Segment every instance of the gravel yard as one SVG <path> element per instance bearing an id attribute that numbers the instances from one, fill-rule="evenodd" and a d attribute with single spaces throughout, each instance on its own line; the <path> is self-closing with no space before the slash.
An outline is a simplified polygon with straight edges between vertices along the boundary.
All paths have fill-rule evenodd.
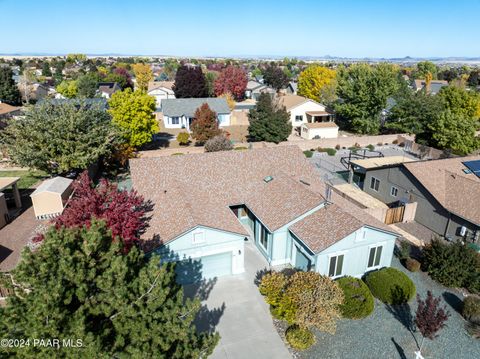
<path id="1" fill-rule="evenodd" d="M 413 322 L 409 315 L 415 316 L 416 300 L 412 300 L 409 305 L 403 306 L 389 307 L 375 299 L 375 309 L 370 317 L 360 320 L 343 320 L 338 323 L 337 332 L 334 336 L 324 333 L 316 332 L 317 341 L 315 345 L 308 350 L 300 354 L 300 358 L 319 358 L 326 359 L 330 358 L 353 359 L 399 358 L 404 359 L 415 357 L 414 353 L 417 349 L 416 340 L 420 343 L 422 335 L 418 332 L 411 333 L 407 327 Z M 431 290 L 435 296 L 442 296 L 451 316 L 448 321 L 447 325 L 433 342 L 426 339 L 422 353 L 425 358 L 446 359 L 452 358 L 459 359 L 467 359 L 480 358 L 480 340 L 475 340 L 467 334 L 464 328 L 465 322 L 458 311 L 460 307 L 462 295 L 453 289 L 448 289 L 430 279 L 427 274 L 422 272 L 410 273 L 401 265 L 397 258 L 394 258 L 392 266 L 405 272 L 415 283 L 418 292 L 423 298 L 426 294 L 427 290 Z"/>

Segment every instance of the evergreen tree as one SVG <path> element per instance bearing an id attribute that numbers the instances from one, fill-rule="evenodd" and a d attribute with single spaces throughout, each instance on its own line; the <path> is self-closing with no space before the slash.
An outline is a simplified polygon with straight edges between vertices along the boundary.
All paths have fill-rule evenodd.
<path id="1" fill-rule="evenodd" d="M 250 138 L 255 141 L 264 141 L 278 143 L 286 140 L 292 131 L 292 127 L 289 114 L 284 108 L 278 108 L 269 94 L 262 93 L 257 102 L 256 108 L 250 111 L 249 116 L 250 125 L 248 129 Z"/>
<path id="2" fill-rule="evenodd" d="M 51 69 L 50 68 L 50 64 L 49 62 L 45 60 L 43 63 L 42 68 L 42 75 L 46 77 L 51 77 L 52 75 Z"/>
<path id="3" fill-rule="evenodd" d="M 85 98 L 91 98 L 95 97 L 98 85 L 98 76 L 95 74 L 91 73 L 78 77 L 77 84 L 78 97 Z"/>
<path id="4" fill-rule="evenodd" d="M 202 98 L 208 96 L 208 87 L 206 82 L 205 77 L 200 67 L 195 67 L 182 65 L 182 66 L 178 68 L 175 78 L 175 83 L 173 89 L 176 98 Z"/>
<path id="5" fill-rule="evenodd" d="M 3 67 L 3 65 L 0 69 L 0 101 L 7 103 L 11 105 L 21 105 L 21 95 L 19 90 L 13 78 L 13 74 L 12 70 L 8 67 Z"/>
<path id="6" fill-rule="evenodd" d="M 25 116 L 9 121 L 9 125 L 0 135 L 0 143 L 6 145 L 10 158 L 17 164 L 21 166 L 43 170 L 51 174 L 59 174 L 75 170 L 82 170 L 96 162 L 103 156 L 110 153 L 112 145 L 116 141 L 117 132 L 112 125 L 110 115 L 99 105 L 89 105 L 79 100 L 78 102 L 72 102 L 56 104 L 46 101 L 26 110 Z"/>
<path id="7" fill-rule="evenodd" d="M 147 261 L 144 255 L 135 247 L 125 254 L 122 238 L 111 241 L 111 234 L 104 223 L 94 220 L 89 228 L 49 229 L 41 246 L 33 252 L 26 248 L 18 267 L 13 271 L 11 283 L 15 283 L 15 294 L 8 298 L 6 306 L 0 312 L 2 320 L 0 325 L 3 337 L 18 338 L 54 338 L 79 340 L 80 348 L 34 346 L 3 348 L 5 356 L 24 358 L 131 358 L 206 358 L 212 351 L 218 339 L 218 334 L 197 333 L 193 321 L 200 308 L 199 300 L 184 299 L 183 288 L 175 282 L 174 265 L 165 263 L 159 266 L 159 257 L 153 256 Z"/>

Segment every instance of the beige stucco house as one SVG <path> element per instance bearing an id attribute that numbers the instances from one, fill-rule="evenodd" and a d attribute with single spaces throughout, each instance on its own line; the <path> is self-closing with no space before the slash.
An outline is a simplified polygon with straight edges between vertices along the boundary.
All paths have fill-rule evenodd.
<path id="1" fill-rule="evenodd" d="M 66 204 L 72 193 L 72 184 L 73 180 L 62 177 L 56 177 L 44 181 L 31 195 L 33 205 L 36 218 L 39 219 L 44 219 L 53 218 L 61 214 Z"/>
<path id="2" fill-rule="evenodd" d="M 284 107 L 290 115 L 290 119 L 293 128 L 293 132 L 303 137 L 308 133 L 316 134 L 312 136 L 304 137 L 309 139 L 318 138 L 336 138 L 338 134 L 338 127 L 334 122 L 335 115 L 326 108 L 326 106 L 310 99 L 297 95 L 290 94 L 278 96 L 276 99 L 278 105 Z M 322 123 L 322 125 L 315 125 L 318 123 Z M 323 123 L 327 123 L 327 125 L 323 125 Z M 304 125 L 309 125 L 305 127 Z"/>

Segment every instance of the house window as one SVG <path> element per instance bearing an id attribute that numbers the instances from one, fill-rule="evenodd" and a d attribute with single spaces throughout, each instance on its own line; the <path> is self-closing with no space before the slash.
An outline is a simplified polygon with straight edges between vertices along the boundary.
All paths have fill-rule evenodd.
<path id="1" fill-rule="evenodd" d="M 378 178 L 372 177 L 371 180 L 370 184 L 370 188 L 373 189 L 373 190 L 378 192 L 379 188 L 380 180 L 376 179 Z"/>
<path id="2" fill-rule="evenodd" d="M 371 268 L 378 267 L 380 264 L 381 260 L 382 248 L 384 247 L 380 246 L 376 246 L 378 247 L 374 247 L 370 248 L 368 263 L 368 264 L 367 268 Z"/>
<path id="3" fill-rule="evenodd" d="M 268 251 L 268 232 L 264 226 L 261 226 L 260 231 L 260 242 L 263 248 L 267 251 Z"/>
<path id="4" fill-rule="evenodd" d="M 398 188 L 397 188 L 394 186 L 391 187 L 390 195 L 394 197 L 397 197 L 398 193 Z"/>
<path id="5" fill-rule="evenodd" d="M 343 267 L 344 255 L 342 254 L 343 255 L 339 255 L 331 257 L 330 256 L 329 275 L 331 277 L 337 277 L 341 275 L 342 273 Z"/>
<path id="6" fill-rule="evenodd" d="M 179 117 L 172 117 L 171 119 L 171 123 L 174 125 L 178 125 L 179 123 Z"/>
<path id="7" fill-rule="evenodd" d="M 205 239 L 204 232 L 196 232 L 198 233 L 194 233 L 193 236 L 192 242 L 193 244 L 197 244 L 204 243 L 205 241 Z"/>
<path id="8" fill-rule="evenodd" d="M 298 122 L 303 122 L 303 115 L 296 115 L 295 117 L 295 121 Z"/>

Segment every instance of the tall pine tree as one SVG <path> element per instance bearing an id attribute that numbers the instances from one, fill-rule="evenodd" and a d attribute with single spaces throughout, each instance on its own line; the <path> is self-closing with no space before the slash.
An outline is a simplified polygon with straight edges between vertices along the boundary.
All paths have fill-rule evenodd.
<path id="1" fill-rule="evenodd" d="M 17 86 L 13 78 L 13 74 L 12 70 L 8 67 L 0 67 L 0 101 L 7 103 L 11 105 L 21 105 L 21 95 Z"/>
<path id="2" fill-rule="evenodd" d="M 125 254 L 122 239 L 112 241 L 111 234 L 104 223 L 93 220 L 90 228 L 50 229 L 40 247 L 33 252 L 26 248 L 19 266 L 12 272 L 15 294 L 8 298 L 6 306 L 0 309 L 1 320 L 0 327 L 3 338 L 60 338 L 60 347 L 36 346 L 2 348 L 4 355 L 21 358 L 113 358 L 205 358 L 210 354 L 218 340 L 218 334 L 197 333 L 193 321 L 200 308 L 200 301 L 184 299 L 182 287 L 175 282 L 175 274 L 172 264 L 159 265 L 159 257 L 153 256 L 147 261 L 142 253 L 135 247 Z M 62 346 L 62 339 L 81 340 L 81 348 L 71 348 Z"/>
<path id="3" fill-rule="evenodd" d="M 250 124 L 248 129 L 250 138 L 255 141 L 264 141 L 278 143 L 286 140 L 292 131 L 292 127 L 289 114 L 283 107 L 281 108 L 277 107 L 269 94 L 262 93 L 259 98 L 255 109 L 251 110 L 249 114 L 249 118 Z"/>

